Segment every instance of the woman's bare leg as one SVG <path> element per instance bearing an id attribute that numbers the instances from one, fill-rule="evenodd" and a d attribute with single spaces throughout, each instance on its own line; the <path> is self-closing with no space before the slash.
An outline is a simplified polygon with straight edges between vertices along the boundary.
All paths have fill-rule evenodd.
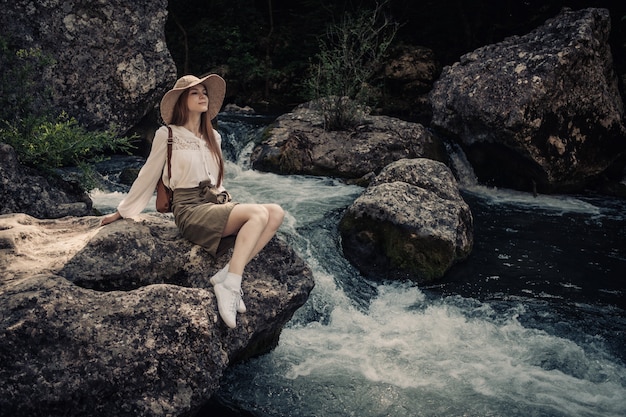
<path id="1" fill-rule="evenodd" d="M 269 214 L 267 209 L 260 205 L 256 204 L 237 204 L 231 212 L 223 232 L 223 236 L 237 235 L 235 242 L 233 253 L 230 263 L 229 271 L 238 275 L 242 275 L 243 271 L 261 236 L 269 220 Z"/>
<path id="2" fill-rule="evenodd" d="M 259 238 L 256 245 L 247 260 L 246 264 L 252 260 L 267 244 L 272 238 L 282 223 L 284 218 L 284 211 L 278 204 L 263 204 L 262 206 L 268 210 L 269 217 L 265 228 Z"/>
<path id="3" fill-rule="evenodd" d="M 234 207 L 229 216 L 227 223 L 223 232 L 223 236 L 237 235 L 233 252 L 226 274 L 224 278 L 214 282 L 215 277 L 211 278 L 218 303 L 218 308 L 220 315 L 226 324 L 232 328 L 236 327 L 236 312 L 245 312 L 245 305 L 241 299 L 241 282 L 244 269 L 247 264 L 271 239 L 282 222 L 284 213 L 280 206 L 273 204 L 264 205 L 256 204 L 239 204 Z"/>
<path id="4" fill-rule="evenodd" d="M 242 276 L 245 267 L 250 260 L 259 253 L 275 234 L 278 228 L 282 223 L 284 216 L 284 212 L 282 208 L 275 204 L 238 204 L 232 210 L 222 235 L 225 236 L 237 234 L 232 257 L 230 263 L 229 271 Z"/>

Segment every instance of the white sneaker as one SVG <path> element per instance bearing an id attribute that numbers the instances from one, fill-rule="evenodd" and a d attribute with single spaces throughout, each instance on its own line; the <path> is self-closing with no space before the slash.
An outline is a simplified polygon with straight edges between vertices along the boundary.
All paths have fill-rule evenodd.
<path id="1" fill-rule="evenodd" d="M 219 284 L 223 283 L 226 278 L 228 271 L 228 265 L 222 269 L 210 278 L 210 282 L 214 287 Z M 240 301 L 237 307 L 237 313 L 246 313 L 247 309 L 242 298 L 243 296 L 243 291 L 240 291 Z"/>
<path id="2" fill-rule="evenodd" d="M 243 297 L 243 292 L 244 291 L 240 290 L 240 297 L 239 302 L 237 308 L 237 312 L 242 314 L 246 312 L 247 310 L 242 297 Z"/>
<path id="3" fill-rule="evenodd" d="M 214 290 L 217 300 L 219 313 L 222 319 L 229 328 L 236 328 L 236 321 L 237 309 L 241 299 L 241 291 L 229 289 L 220 283 L 214 286 Z"/>

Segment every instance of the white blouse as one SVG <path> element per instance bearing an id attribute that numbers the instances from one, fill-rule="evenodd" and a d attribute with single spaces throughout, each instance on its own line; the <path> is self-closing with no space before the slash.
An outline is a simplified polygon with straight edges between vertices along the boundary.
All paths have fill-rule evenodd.
<path id="1" fill-rule="evenodd" d="M 181 126 L 170 125 L 172 129 L 173 137 L 171 164 L 171 181 L 168 177 L 166 168 L 168 130 L 166 126 L 160 127 L 155 134 L 150 153 L 144 165 L 141 169 L 128 194 L 121 202 L 117 208 L 122 217 L 126 218 L 138 215 L 147 205 L 155 190 L 158 180 L 161 175 L 165 184 L 174 190 L 178 188 L 196 188 L 200 182 L 209 179 L 215 184 L 219 170 L 219 165 L 203 139 L 196 137 L 192 132 Z M 214 129 L 214 135 L 221 150 L 221 135 Z M 220 186 L 220 190 L 224 190 L 224 186 Z"/>

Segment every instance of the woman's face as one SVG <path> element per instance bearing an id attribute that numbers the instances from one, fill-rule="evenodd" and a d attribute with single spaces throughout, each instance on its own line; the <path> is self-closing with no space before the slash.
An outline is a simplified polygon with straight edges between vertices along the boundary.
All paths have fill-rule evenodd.
<path id="1" fill-rule="evenodd" d="M 187 105 L 190 112 L 195 112 L 202 113 L 208 111 L 208 97 L 206 89 L 203 84 L 200 84 L 189 88 L 189 93 L 187 99 Z"/>

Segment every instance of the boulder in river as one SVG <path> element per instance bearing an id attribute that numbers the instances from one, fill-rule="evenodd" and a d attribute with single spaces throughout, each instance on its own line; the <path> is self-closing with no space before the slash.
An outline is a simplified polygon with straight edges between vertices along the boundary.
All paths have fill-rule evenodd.
<path id="1" fill-rule="evenodd" d="M 111 0 L 103 1 L 57 0 L 36 1 L 28 0 L 2 1 L 2 12 L 0 16 L 0 37 L 7 39 L 17 48 L 29 51 L 38 51 L 44 57 L 50 57 L 52 61 L 37 78 L 32 88 L 51 91 L 55 108 L 66 112 L 91 129 L 107 129 L 112 122 L 123 133 L 137 124 L 158 102 L 163 94 L 176 80 L 176 67 L 167 47 L 164 30 L 167 17 L 167 0 Z"/>
<path id="2" fill-rule="evenodd" d="M 450 267 L 468 256 L 473 246 L 473 218 L 469 207 L 460 194 L 455 178 L 449 168 L 443 163 L 424 158 L 399 160 L 389 165 L 373 180 L 365 191 L 346 211 L 340 223 L 343 250 L 346 257 L 365 276 L 376 279 L 407 279 L 422 283 L 429 282 L 441 278 Z"/>
<path id="3" fill-rule="evenodd" d="M 357 179 L 380 172 L 386 165 L 399 159 L 425 157 L 442 161 L 446 160 L 446 151 L 441 141 L 421 125 L 386 116 L 366 116 L 361 124 L 354 129 L 342 131 L 325 131 L 322 114 L 313 101 L 298 107 L 291 112 L 280 116 L 266 130 L 263 141 L 255 147 L 251 156 L 253 169 L 286 174 L 301 174 L 327 176 L 349 179 Z"/>
<path id="4" fill-rule="evenodd" d="M 481 182 L 527 191 L 550 192 L 578 191 L 599 180 L 626 149 L 626 130 L 624 126 L 624 110 L 609 44 L 610 22 L 608 10 L 591 8 L 575 11 L 567 9 L 527 35 L 510 37 L 499 43 L 480 48 L 461 57 L 459 62 L 445 68 L 431 93 L 433 112 L 432 126 L 457 139 L 461 143 Z"/>

